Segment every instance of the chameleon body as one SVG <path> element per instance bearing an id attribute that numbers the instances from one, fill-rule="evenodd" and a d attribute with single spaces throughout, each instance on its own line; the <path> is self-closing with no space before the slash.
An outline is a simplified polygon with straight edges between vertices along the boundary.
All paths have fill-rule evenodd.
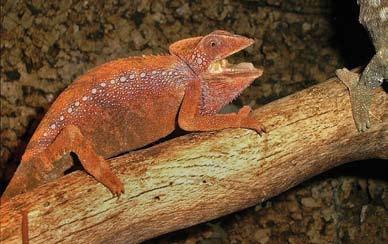
<path id="1" fill-rule="evenodd" d="M 231 101 L 256 78 L 262 74 L 262 70 L 254 68 L 251 63 L 229 64 L 224 58 L 251 45 L 254 40 L 224 31 L 215 31 L 205 36 L 195 37 L 175 42 L 169 47 L 170 55 L 133 57 L 113 61 L 92 69 L 78 79 L 59 95 L 43 119 L 33 135 L 22 158 L 20 165 L 3 195 L 5 199 L 26 191 L 61 176 L 72 164 L 63 158 L 71 152 L 75 153 L 86 171 L 103 184 L 116 196 L 124 192 L 123 184 L 111 170 L 106 159 L 131 150 L 142 147 L 168 135 L 178 126 L 187 131 L 208 131 L 229 128 L 246 128 L 255 130 L 259 133 L 263 132 L 263 127 L 249 115 L 251 110 L 247 105 L 237 113 L 229 114 L 216 114 L 222 107 Z"/>
<path id="2" fill-rule="evenodd" d="M 370 122 L 369 111 L 373 95 L 373 90 L 381 85 L 383 81 L 388 79 L 388 0 L 359 0 L 360 10 L 359 21 L 369 33 L 374 45 L 376 52 L 363 71 L 361 75 L 351 72 L 346 69 L 341 69 L 336 71 L 338 78 L 343 81 L 350 91 L 350 95 L 354 120 L 357 128 L 360 132 L 367 130 L 370 126 Z"/>

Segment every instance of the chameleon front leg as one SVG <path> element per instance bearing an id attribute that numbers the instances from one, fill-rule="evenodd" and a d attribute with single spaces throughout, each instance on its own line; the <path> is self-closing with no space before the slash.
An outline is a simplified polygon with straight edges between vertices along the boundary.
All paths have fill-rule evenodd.
<path id="1" fill-rule="evenodd" d="M 124 192 L 123 184 L 111 170 L 107 161 L 96 153 L 93 147 L 93 143 L 83 136 L 79 128 L 73 125 L 69 125 L 62 130 L 51 144 L 46 149 L 24 161 L 20 165 L 2 197 L 2 199 L 8 199 L 16 195 L 30 190 L 38 186 L 60 177 L 63 173 L 70 165 L 63 166 L 58 164 L 58 159 L 60 163 L 63 157 L 73 151 L 79 158 L 85 170 L 110 190 L 115 195 L 119 195 Z"/>
<path id="2" fill-rule="evenodd" d="M 361 132 L 366 131 L 370 126 L 370 122 L 369 111 L 371 104 L 373 92 L 373 89 L 367 86 L 364 82 L 360 82 L 360 75 L 356 73 L 350 71 L 345 68 L 339 69 L 336 72 L 337 77 L 345 84 L 349 91 L 352 109 L 353 116 L 357 130 Z"/>
<path id="3" fill-rule="evenodd" d="M 178 123 L 181 128 L 187 131 L 210 131 L 228 128 L 245 128 L 254 130 L 261 135 L 265 131 L 263 126 L 254 118 L 250 116 L 251 109 L 248 105 L 241 108 L 238 113 L 228 114 L 215 114 L 213 115 L 201 114 L 201 108 L 200 104 L 201 100 L 201 80 L 194 80 L 189 83 L 184 96 L 178 116 Z"/>

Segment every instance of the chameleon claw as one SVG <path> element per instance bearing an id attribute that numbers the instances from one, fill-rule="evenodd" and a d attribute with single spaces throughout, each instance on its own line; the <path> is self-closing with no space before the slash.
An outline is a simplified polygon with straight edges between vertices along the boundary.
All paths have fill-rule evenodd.
<path id="1" fill-rule="evenodd" d="M 243 106 L 238 112 L 238 116 L 240 116 L 241 120 L 241 127 L 254 130 L 257 133 L 261 136 L 265 133 L 266 133 L 266 129 L 253 117 L 250 117 L 249 115 L 252 111 L 251 107 L 246 105 L 247 106 Z"/>

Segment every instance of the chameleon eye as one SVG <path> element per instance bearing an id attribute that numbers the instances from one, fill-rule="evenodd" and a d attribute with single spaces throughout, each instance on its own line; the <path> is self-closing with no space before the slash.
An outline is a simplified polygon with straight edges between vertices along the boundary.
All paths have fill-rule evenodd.
<path id="1" fill-rule="evenodd" d="M 217 46 L 217 43 L 216 42 L 212 40 L 211 42 L 210 40 L 210 46 L 213 47 Z"/>

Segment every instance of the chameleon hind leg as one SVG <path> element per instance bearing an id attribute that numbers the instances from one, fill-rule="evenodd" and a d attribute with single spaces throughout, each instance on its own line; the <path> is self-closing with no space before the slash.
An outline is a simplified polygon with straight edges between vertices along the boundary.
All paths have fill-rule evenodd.
<path id="1" fill-rule="evenodd" d="M 62 130 L 55 139 L 45 150 L 22 161 L 10 182 L 1 199 L 7 199 L 21 193 L 26 192 L 38 186 L 58 178 L 62 176 L 65 170 L 72 166 L 68 153 L 73 152 L 77 155 L 86 171 L 90 174 L 98 181 L 104 185 L 115 195 L 119 195 L 125 191 L 123 185 L 116 175 L 112 172 L 108 163 L 105 159 L 97 154 L 94 149 L 92 142 L 83 136 L 79 128 L 73 125 L 69 125 Z M 63 160 L 66 158 L 66 154 L 68 160 Z"/>
<path id="2" fill-rule="evenodd" d="M 348 89 L 350 93 L 350 97 L 352 108 L 353 117 L 358 131 L 362 132 L 367 130 L 370 126 L 370 121 L 369 112 L 372 100 L 373 90 L 372 88 L 366 86 L 366 84 L 359 82 L 360 78 L 360 75 L 356 73 L 350 71 L 345 68 L 339 69 L 336 72 L 337 77 L 345 84 Z"/>
<path id="3" fill-rule="evenodd" d="M 77 126 L 69 125 L 63 129 L 52 144 L 46 149 L 45 155 L 48 160 L 52 162 L 59 159 L 62 155 L 73 152 L 77 155 L 84 169 L 98 181 L 107 187 L 114 195 L 118 196 L 125 191 L 122 183 L 116 175 L 111 170 L 108 162 L 101 156 L 96 153 L 93 147 L 93 143 L 91 141 L 84 137 L 81 131 Z"/>

